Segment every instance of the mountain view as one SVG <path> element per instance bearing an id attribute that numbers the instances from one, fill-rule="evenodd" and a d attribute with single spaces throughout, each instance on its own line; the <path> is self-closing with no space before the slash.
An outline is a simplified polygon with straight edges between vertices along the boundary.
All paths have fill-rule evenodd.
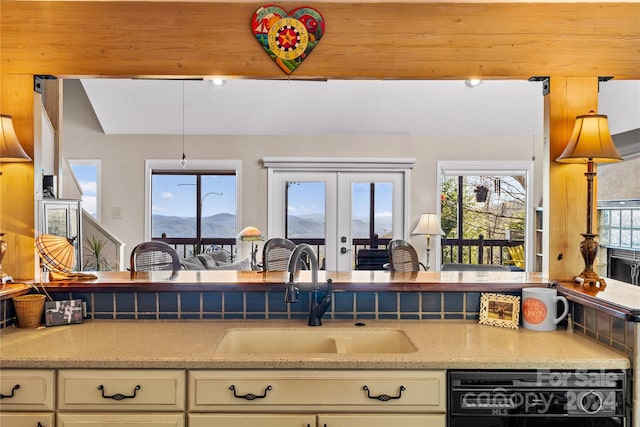
<path id="1" fill-rule="evenodd" d="M 169 237 L 196 237 L 196 217 L 183 217 L 159 215 L 153 214 L 152 219 L 152 237 L 160 237 L 164 233 Z M 297 216 L 289 215 L 289 238 L 324 238 L 324 215 L 315 214 Z M 224 213 L 203 218 L 203 236 L 208 237 L 235 238 L 237 233 L 235 215 Z M 354 218 L 352 233 L 353 237 L 367 238 L 369 233 L 368 218 Z M 377 219 L 377 232 L 381 238 L 391 231 L 391 219 L 387 217 Z"/>

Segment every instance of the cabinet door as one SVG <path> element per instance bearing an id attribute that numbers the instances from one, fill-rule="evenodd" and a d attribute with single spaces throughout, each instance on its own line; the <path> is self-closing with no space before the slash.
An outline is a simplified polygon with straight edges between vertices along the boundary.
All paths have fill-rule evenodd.
<path id="1" fill-rule="evenodd" d="M 58 413 L 57 420 L 57 427 L 137 427 L 141 426 L 150 427 L 185 427 L 184 414 L 165 414 L 143 413 L 138 414 L 111 412 L 109 413 Z"/>
<path id="2" fill-rule="evenodd" d="M 0 411 L 50 411 L 54 410 L 54 370 L 4 369 L 0 373 L 0 394 L 2 394 L 2 399 L 0 399 Z"/>
<path id="3" fill-rule="evenodd" d="M 189 414 L 189 427 L 315 427 L 316 424 L 315 415 L 311 414 L 243 414 L 232 413 L 228 414 Z"/>
<path id="4" fill-rule="evenodd" d="M 396 427 L 400 426 L 405 427 L 445 427 L 446 423 L 446 418 L 444 414 L 320 414 L 318 417 L 318 427 Z"/>
<path id="5" fill-rule="evenodd" d="M 0 426 L 5 427 L 54 427 L 54 412 L 44 413 L 38 413 L 16 412 L 14 413 L 4 413 L 0 414 Z"/>

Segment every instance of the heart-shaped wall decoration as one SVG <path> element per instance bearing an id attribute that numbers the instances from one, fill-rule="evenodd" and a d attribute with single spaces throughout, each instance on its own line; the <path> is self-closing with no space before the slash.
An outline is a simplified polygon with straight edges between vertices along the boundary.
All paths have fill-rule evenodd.
<path id="1" fill-rule="evenodd" d="M 254 15 L 252 21 L 252 29 L 258 41 L 272 59 L 285 73 L 290 74 L 305 60 L 317 45 L 324 34 L 325 24 L 322 15 L 315 9 L 308 7 L 300 7 L 288 13 L 276 5 L 268 5 L 259 8 Z"/>

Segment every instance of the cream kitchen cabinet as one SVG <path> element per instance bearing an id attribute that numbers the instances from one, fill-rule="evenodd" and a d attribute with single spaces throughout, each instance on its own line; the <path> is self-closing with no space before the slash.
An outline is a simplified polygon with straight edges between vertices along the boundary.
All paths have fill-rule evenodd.
<path id="1" fill-rule="evenodd" d="M 189 414 L 188 421 L 189 427 L 315 427 L 316 423 L 316 416 L 313 414 L 237 414 Z"/>
<path id="2" fill-rule="evenodd" d="M 388 427 L 392 426 L 413 427 L 444 427 L 446 424 L 446 418 L 444 414 L 319 414 L 317 422 L 317 427 Z"/>
<path id="3" fill-rule="evenodd" d="M 269 427 L 283 424 L 275 421 L 287 414 L 287 427 L 340 427 L 396 425 L 430 427 L 445 427 L 445 408 L 446 378 L 445 371 L 304 371 L 290 370 L 233 371 L 191 370 L 188 379 L 188 405 L 190 427 L 215 426 L 236 426 Z"/>
<path id="4" fill-rule="evenodd" d="M 110 413 L 59 413 L 57 419 L 57 427 L 133 427 L 137 426 L 156 427 L 185 427 L 183 414 L 134 413 L 124 413 L 112 412 Z"/>
<path id="5" fill-rule="evenodd" d="M 35 370 L 3 369 L 0 373 L 0 425 L 4 427 L 52 427 L 54 423 L 54 392 L 55 374 L 54 370 Z"/>
<path id="6" fill-rule="evenodd" d="M 185 425 L 185 410 L 186 375 L 183 370 L 137 369 L 133 370 L 69 369 L 58 370 L 57 391 L 57 427 L 82 427 L 86 426 L 97 427 L 129 427 L 139 425 L 169 427 L 181 427 Z"/>
<path id="7" fill-rule="evenodd" d="M 55 416 L 53 412 L 43 413 L 16 412 L 14 413 L 0 413 L 0 426 L 5 427 L 53 427 Z"/>

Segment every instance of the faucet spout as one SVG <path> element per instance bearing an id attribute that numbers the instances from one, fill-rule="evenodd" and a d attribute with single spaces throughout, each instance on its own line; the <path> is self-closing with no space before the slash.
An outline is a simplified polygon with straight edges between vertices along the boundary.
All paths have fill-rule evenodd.
<path id="1" fill-rule="evenodd" d="M 285 294 L 284 301 L 288 303 L 296 303 L 299 289 L 295 282 L 295 272 L 303 254 L 306 253 L 310 262 L 311 274 L 311 297 L 309 317 L 309 326 L 321 326 L 321 318 L 326 311 L 331 305 L 331 290 L 332 292 L 331 279 L 327 280 L 327 290 L 324 296 L 319 300 L 318 269 L 318 259 L 316 254 L 310 245 L 304 243 L 297 246 L 293 251 L 290 256 L 287 270 L 288 274 L 288 279 L 285 285 Z"/>
<path id="2" fill-rule="evenodd" d="M 294 282 L 294 274 L 300 262 L 302 256 L 305 252 L 309 259 L 312 277 L 311 276 L 313 290 L 318 288 L 318 262 L 316 254 L 310 245 L 304 243 L 296 246 L 290 256 L 287 270 L 289 274 L 289 283 Z"/>

